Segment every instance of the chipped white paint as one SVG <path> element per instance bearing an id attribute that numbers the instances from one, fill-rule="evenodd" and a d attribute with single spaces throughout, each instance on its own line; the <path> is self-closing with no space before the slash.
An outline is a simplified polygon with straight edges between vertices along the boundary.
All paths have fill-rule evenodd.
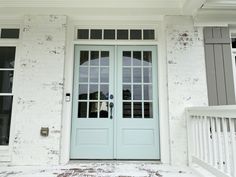
<path id="1" fill-rule="evenodd" d="M 207 95 L 206 75 L 205 70 L 204 50 L 203 41 L 203 35 L 202 28 L 193 27 L 193 24 L 191 18 L 185 17 L 166 17 L 167 23 L 166 27 L 167 35 L 167 51 L 168 73 L 169 113 L 170 134 L 171 158 L 172 164 L 187 164 L 187 141 L 186 120 L 184 112 L 186 107 L 197 106 L 204 106 L 208 104 Z"/>
<path id="2" fill-rule="evenodd" d="M 14 86 L 13 92 L 14 96 L 12 120 L 11 142 L 10 143 L 11 148 L 12 164 L 20 165 L 51 164 L 58 164 L 59 161 L 61 122 L 63 91 L 63 82 L 65 41 L 66 21 L 66 17 L 50 15 L 51 16 L 25 16 L 22 32 L 22 39 L 19 48 L 19 57 L 16 61 L 15 67 Z M 40 127 L 49 127 L 49 137 L 44 137 L 40 136 Z"/>
<path id="3" fill-rule="evenodd" d="M 27 166 L 19 167 L 0 167 L 0 177 L 6 177 L 4 176 L 11 177 L 70 177 L 74 176 L 85 177 L 97 177 L 95 176 L 104 177 L 163 177 L 197 177 L 189 168 L 183 167 L 172 167 L 167 165 L 163 165 L 153 162 L 121 162 L 117 161 L 101 162 L 93 162 L 95 161 L 86 162 L 82 162 L 72 163 L 67 165 L 50 167 L 51 166 L 31 167 Z"/>

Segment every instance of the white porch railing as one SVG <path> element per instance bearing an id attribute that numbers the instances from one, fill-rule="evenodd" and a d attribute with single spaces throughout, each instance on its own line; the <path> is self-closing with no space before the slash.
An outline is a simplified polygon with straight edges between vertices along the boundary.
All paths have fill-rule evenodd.
<path id="1" fill-rule="evenodd" d="M 218 177 L 236 177 L 236 106 L 212 106 L 208 107 L 195 107 L 186 109 L 187 120 L 188 134 L 188 145 L 189 159 L 189 163 L 195 163 L 199 165 L 212 173 Z"/>

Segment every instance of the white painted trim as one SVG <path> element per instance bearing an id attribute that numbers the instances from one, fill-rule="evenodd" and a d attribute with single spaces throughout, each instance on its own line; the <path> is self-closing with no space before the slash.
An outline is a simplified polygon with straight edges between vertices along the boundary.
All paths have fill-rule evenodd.
<path id="1" fill-rule="evenodd" d="M 218 170 L 217 168 L 213 167 L 210 165 L 199 159 L 195 157 L 192 157 L 194 163 L 195 163 L 206 169 L 208 171 L 215 175 L 217 177 L 231 177 L 230 173 L 229 175 L 227 175 L 224 173 Z"/>
<path id="2" fill-rule="evenodd" d="M 9 146 L 0 146 L 0 163 L 5 162 L 10 162 L 10 159 Z"/>
<path id="3" fill-rule="evenodd" d="M 193 115 L 198 115 L 200 111 L 201 112 L 201 116 L 222 117 L 226 117 L 230 118 L 231 117 L 235 117 L 236 113 L 236 105 L 228 105 L 224 106 L 218 106 L 202 107 L 192 107 L 186 108 L 186 110 L 190 116 Z"/>
<path id="4" fill-rule="evenodd" d="M 70 138 L 71 134 L 72 108 L 73 88 L 74 58 L 74 46 L 73 42 L 74 38 L 74 22 L 70 19 L 68 19 L 67 25 L 67 29 L 66 40 L 67 38 L 66 45 L 66 52 L 64 66 L 64 88 L 63 99 L 62 122 L 61 138 L 60 149 L 60 163 L 63 164 L 68 163 L 70 159 Z M 65 93 L 70 93 L 71 97 L 70 102 L 66 102 L 65 97 Z"/>
<path id="5" fill-rule="evenodd" d="M 160 148 L 161 162 L 166 164 L 170 164 L 171 162 L 170 138 L 169 119 L 168 97 L 168 79 L 167 74 L 168 76 L 167 64 L 167 60 L 166 51 L 167 53 L 166 44 L 166 31 L 164 22 L 159 22 L 158 37 L 159 35 L 158 52 L 158 88 L 159 94 L 158 92 L 159 98 L 159 109 L 160 139 Z"/>
<path id="6" fill-rule="evenodd" d="M 9 47 L 18 45 L 20 41 L 18 40 L 20 39 L 0 39 L 0 46 L 4 46 Z"/>
<path id="7" fill-rule="evenodd" d="M 13 138 L 15 123 L 14 119 L 13 118 L 13 114 L 11 115 L 10 136 L 9 137 L 9 145 L 7 146 L 1 146 L 0 144 L 0 162 L 10 162 L 11 160 L 11 153 Z M 19 39 L 0 39 L 0 47 L 6 46 L 9 47 L 16 47 L 15 59 L 15 63 L 17 62 L 18 58 L 19 47 L 20 39 L 21 39 L 19 35 Z M 0 20 L 0 28 L 2 28 L 15 27 L 20 28 L 20 24 L 13 23 L 10 25 L 8 24 L 7 26 L 5 23 L 1 23 L 2 21 Z M 13 84 L 12 93 L 0 93 L 1 96 L 13 96 L 14 94 L 15 77 L 15 73 L 13 79 Z M 13 98 L 12 107 L 12 113 L 13 113 L 14 110 L 14 100 Z M 14 68 L 8 68 L 10 69 L 2 68 L 4 69 L 0 69 L 1 70 L 14 70 Z M 21 29 L 19 30 L 21 31 Z M 21 34 L 21 32 L 19 33 Z"/>
<path id="8" fill-rule="evenodd" d="M 0 96 L 13 96 L 13 94 L 11 93 L 0 93 Z M 0 145 L 0 147 L 1 147 L 1 146 Z"/>
<path id="9" fill-rule="evenodd" d="M 232 46 L 232 42 L 231 44 L 231 48 L 232 60 L 232 64 L 233 68 L 232 66 L 233 71 L 234 81 L 234 86 L 235 92 L 236 94 L 236 60 L 235 62 L 236 58 L 236 49 L 233 49 Z M 230 32 L 230 36 L 231 38 L 233 32 L 234 33 L 236 34 L 236 28 L 234 27 L 229 27 Z M 236 99 L 236 95 L 235 94 L 235 99 Z"/>
<path id="10" fill-rule="evenodd" d="M 74 30 L 76 26 L 81 25 L 70 19 L 69 19 L 68 23 L 67 38 L 67 43 L 65 64 L 64 83 L 64 93 L 70 93 L 72 98 L 73 83 L 74 49 L 74 44 L 79 44 L 108 45 L 154 45 L 158 46 L 158 73 L 159 101 L 160 135 L 160 142 L 161 162 L 166 164 L 170 164 L 170 148 L 169 127 L 168 108 L 168 104 L 167 73 L 166 52 L 165 29 L 162 22 L 157 22 L 156 25 L 160 27 L 157 30 L 160 37 L 160 42 L 148 42 L 141 41 L 138 43 L 136 43 L 140 41 L 123 41 L 119 42 L 105 41 L 74 41 Z M 63 98 L 63 113 L 61 142 L 60 163 L 63 164 L 68 163 L 70 159 L 70 144 L 71 122 L 71 116 L 72 102 L 67 102 Z M 128 25 L 133 23 L 131 18 L 130 21 L 124 20 L 122 25 Z M 106 21 L 97 21 L 94 23 L 106 24 Z M 95 24 L 91 21 L 86 21 L 87 24 Z M 141 23 L 139 27 L 142 27 Z"/>
<path id="11" fill-rule="evenodd" d="M 17 116 L 14 108 L 17 103 L 17 99 L 15 98 L 13 98 L 12 108 L 11 123 L 10 133 L 9 144 L 9 162 L 12 163 L 13 148 L 14 138 L 16 132 L 15 131 L 16 129 L 14 128 L 18 125 L 16 124 Z M 12 40 L 12 42 L 15 41 L 14 47 L 15 46 L 16 46 L 15 61 L 14 69 L 20 65 L 21 48 L 22 38 L 23 33 L 22 32 L 24 26 L 23 25 L 23 21 L 22 19 L 18 25 L 20 30 L 19 39 Z M 17 86 L 18 87 L 21 85 L 17 85 L 16 81 L 20 79 L 17 79 L 18 75 L 18 71 L 16 69 L 14 73 L 13 83 L 12 94 L 15 95 L 15 90 L 17 90 Z M 9 45 L 13 45 L 13 43 L 9 43 Z"/>

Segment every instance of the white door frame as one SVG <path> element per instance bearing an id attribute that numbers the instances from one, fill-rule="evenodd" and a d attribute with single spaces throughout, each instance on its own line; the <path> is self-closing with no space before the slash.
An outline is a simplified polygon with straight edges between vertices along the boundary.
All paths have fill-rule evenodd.
<path id="1" fill-rule="evenodd" d="M 91 22 L 93 21 L 79 22 L 79 23 L 69 19 L 68 21 L 66 51 L 65 61 L 64 68 L 64 98 L 67 93 L 71 93 L 71 101 L 73 96 L 72 93 L 73 88 L 74 60 L 74 44 L 87 45 L 153 45 L 157 46 L 158 56 L 158 82 L 159 108 L 160 140 L 160 161 L 166 164 L 170 164 L 171 160 L 170 155 L 170 148 L 169 127 L 168 104 L 167 72 L 166 51 L 165 31 L 164 23 L 160 21 L 159 22 L 153 21 L 151 22 L 147 21 L 141 25 L 136 25 L 136 29 L 138 27 L 142 28 L 146 26 L 154 26 L 157 31 L 158 41 L 105 41 L 99 40 L 93 41 L 85 40 L 81 41 L 75 40 L 75 27 L 84 23 L 87 25 L 90 24 L 94 24 L 98 23 L 97 21 Z M 61 138 L 60 157 L 60 163 L 63 164 L 68 163 L 70 159 L 70 151 L 71 121 L 72 101 L 68 102 L 64 99 L 63 101 L 62 124 Z M 120 23 L 124 26 L 126 26 L 133 23 L 132 19 L 129 21 L 123 21 Z M 110 25 L 115 29 L 119 28 L 120 25 L 113 21 L 114 25 Z M 99 24 L 106 24 L 108 23 L 100 21 Z M 94 28 L 98 28 L 97 24 Z"/>

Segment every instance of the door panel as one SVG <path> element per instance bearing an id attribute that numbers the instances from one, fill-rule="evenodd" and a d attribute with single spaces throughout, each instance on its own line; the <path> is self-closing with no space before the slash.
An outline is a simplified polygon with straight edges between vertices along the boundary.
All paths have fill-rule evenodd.
<path id="1" fill-rule="evenodd" d="M 114 47 L 102 46 L 81 46 L 75 45 L 75 58 L 74 87 L 72 124 L 71 147 L 71 159 L 114 159 L 113 144 L 113 120 L 109 118 L 109 102 L 108 98 L 113 88 L 113 79 L 109 76 L 113 68 L 114 52 Z"/>
<path id="2" fill-rule="evenodd" d="M 71 147 L 71 159 L 159 159 L 158 111 L 157 79 L 155 81 L 157 74 L 157 58 L 156 47 L 150 46 L 120 46 L 116 47 L 108 46 L 81 46 L 75 45 L 74 94 L 73 99 L 73 113 L 72 124 Z M 110 108 L 110 103 L 114 103 L 114 109 Z M 114 54 L 116 49 L 116 57 Z"/>
<path id="3" fill-rule="evenodd" d="M 156 48 L 151 46 L 120 46 L 118 49 L 118 69 L 119 67 L 118 82 L 117 111 L 116 121 L 117 129 L 117 159 L 159 159 L 159 143 L 158 126 L 157 81 L 153 79 L 153 75 L 158 76 L 154 67 L 157 67 L 157 59 Z M 155 112 L 153 109 L 155 106 Z"/>

